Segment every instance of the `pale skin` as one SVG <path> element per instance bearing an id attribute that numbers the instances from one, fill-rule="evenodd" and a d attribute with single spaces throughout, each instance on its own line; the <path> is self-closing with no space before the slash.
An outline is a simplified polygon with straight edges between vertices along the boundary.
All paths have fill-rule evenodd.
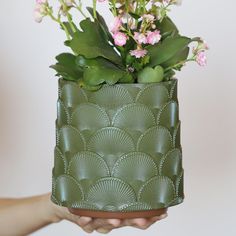
<path id="1" fill-rule="evenodd" d="M 114 229 L 126 226 L 130 226 L 135 227 L 141 229 L 146 229 L 156 222 L 167 217 L 167 213 L 161 216 L 150 218 L 140 218 L 120 220 L 118 219 L 112 219 L 92 218 L 88 217 L 78 216 L 71 214 L 67 208 L 60 207 L 51 202 L 50 197 L 50 193 L 43 195 L 32 197 L 17 199 L 0 199 L 0 235 L 9 236 L 23 236 L 28 235 L 33 232 L 43 227 L 53 223 L 57 223 L 63 220 L 67 220 L 78 225 L 80 227 L 87 233 L 91 233 L 94 231 L 105 234 L 109 232 Z"/>

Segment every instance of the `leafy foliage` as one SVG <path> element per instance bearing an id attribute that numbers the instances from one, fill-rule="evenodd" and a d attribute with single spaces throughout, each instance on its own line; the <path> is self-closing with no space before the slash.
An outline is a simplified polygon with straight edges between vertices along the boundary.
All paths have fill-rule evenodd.
<path id="1" fill-rule="evenodd" d="M 72 55 L 74 54 L 66 53 L 62 53 L 56 57 L 57 62 L 55 65 L 49 66 L 52 68 L 55 70 L 56 70 L 57 74 L 56 75 L 61 77 L 67 80 L 76 81 L 80 80 L 83 76 L 83 71 L 76 63 L 76 56 Z"/>
<path id="2" fill-rule="evenodd" d="M 160 65 L 166 62 L 177 55 L 185 49 L 191 41 L 191 39 L 186 37 L 180 36 L 175 36 L 173 37 L 169 37 L 159 44 L 153 45 L 154 46 L 149 46 L 148 49 L 150 56 L 151 60 L 149 66 L 155 66 Z"/>
<path id="3" fill-rule="evenodd" d="M 106 39 L 106 37 L 98 22 L 93 22 L 88 18 L 80 22 L 80 26 L 83 31 L 79 31 L 74 34 L 72 39 L 67 45 L 71 47 L 75 54 L 80 55 L 82 55 L 89 59 L 93 58 L 102 57 L 109 60 L 114 63 L 121 66 L 122 62 L 120 57 Z"/>
<path id="4" fill-rule="evenodd" d="M 103 17 L 97 12 L 96 8 L 97 2 L 93 0 L 93 8 L 89 7 L 86 8 L 91 17 L 90 18 L 83 12 L 82 1 L 72 1 L 68 3 L 65 1 L 60 1 L 61 6 L 58 14 L 54 16 L 53 7 L 50 6 L 48 1 L 43 1 L 37 2 L 35 11 L 36 21 L 40 23 L 45 16 L 49 16 L 60 25 L 61 29 L 66 33 L 67 39 L 65 43 L 74 53 L 62 53 L 56 57 L 57 63 L 51 66 L 57 73 L 56 75 L 65 79 L 77 82 L 83 88 L 93 91 L 99 89 L 104 84 L 113 85 L 117 83 L 155 83 L 172 79 L 176 72 L 181 70 L 187 61 L 196 61 L 200 65 L 206 65 L 206 59 L 204 51 L 208 49 L 207 45 L 202 39 L 197 37 L 192 39 L 181 35 L 178 29 L 172 20 L 168 17 L 169 7 L 177 4 L 177 0 L 163 1 L 165 0 L 151 1 L 152 0 L 144 1 L 140 0 L 136 1 L 119 1 L 119 5 L 115 4 L 117 1 L 108 0 L 111 11 L 115 17 L 113 25 L 110 30 Z M 74 8 L 78 10 L 85 18 L 78 27 L 74 22 L 70 10 Z M 190 44 L 197 41 L 197 46 L 193 48 L 191 57 L 189 57 L 190 51 Z M 60 20 L 63 17 L 68 19 L 64 21 Z"/>
<path id="5" fill-rule="evenodd" d="M 109 61 L 101 57 L 94 59 L 87 59 L 82 56 L 79 56 L 76 61 L 77 64 L 84 70 L 84 74 L 83 79 L 84 83 L 90 86 L 97 86 L 101 84 L 106 83 L 110 85 L 112 85 L 116 83 L 125 75 L 125 71 L 120 69 Z"/>
<path id="6" fill-rule="evenodd" d="M 160 66 L 156 66 L 155 68 L 149 67 L 145 67 L 140 73 L 139 71 L 138 78 L 138 82 L 141 83 L 148 83 L 161 82 L 164 78 L 164 69 Z"/>

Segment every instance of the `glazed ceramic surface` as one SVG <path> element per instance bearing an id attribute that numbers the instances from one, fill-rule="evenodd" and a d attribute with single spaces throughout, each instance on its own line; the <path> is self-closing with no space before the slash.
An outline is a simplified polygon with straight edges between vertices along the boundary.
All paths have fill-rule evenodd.
<path id="1" fill-rule="evenodd" d="M 150 210 L 170 207 L 181 203 L 184 199 L 183 184 L 182 151 L 180 140 L 180 131 L 179 108 L 177 96 L 177 79 L 166 82 L 146 84 L 117 84 L 113 86 L 105 85 L 98 91 L 93 92 L 82 89 L 76 83 L 59 79 L 59 96 L 57 104 L 56 137 L 55 158 L 53 172 L 53 184 L 52 199 L 56 204 L 70 208 L 117 212 Z"/>

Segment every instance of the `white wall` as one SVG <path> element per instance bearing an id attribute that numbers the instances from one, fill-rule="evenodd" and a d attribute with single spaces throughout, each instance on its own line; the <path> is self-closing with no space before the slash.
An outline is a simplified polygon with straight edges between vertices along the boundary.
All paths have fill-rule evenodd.
<path id="1" fill-rule="evenodd" d="M 236 97 L 235 93 L 236 82 L 235 78 L 236 32 L 234 15 L 236 6 L 236 2 L 232 0 L 226 2 L 211 0 L 185 0 L 182 7 L 174 8 L 172 14 L 182 33 L 191 36 L 203 36 L 208 42 L 211 47 L 208 66 L 204 69 L 194 64 L 189 65 L 178 75 L 179 85 L 180 117 L 182 121 L 182 140 L 185 174 L 185 192 L 186 198 L 184 204 L 169 209 L 169 217 L 161 222 L 154 225 L 146 232 L 131 228 L 120 229 L 110 234 L 114 236 L 123 233 L 141 235 L 183 236 L 236 235 L 235 223 L 236 175 L 236 147 L 235 143 L 236 125 Z M 54 56 L 66 49 L 63 45 L 64 34 L 54 27 L 54 23 L 46 19 L 42 25 L 37 25 L 32 18 L 32 12 L 34 1 L 27 0 L 21 1 L 1 1 L 0 26 L 0 196 L 14 196 L 18 197 L 38 194 L 50 191 L 51 185 L 51 170 L 53 163 L 53 149 L 55 144 L 54 123 L 56 116 L 57 82 L 54 76 L 54 72 L 47 67 L 54 62 Z M 35 236 L 52 235 L 88 235 L 67 221 L 59 224 L 50 226 L 34 234 Z"/>

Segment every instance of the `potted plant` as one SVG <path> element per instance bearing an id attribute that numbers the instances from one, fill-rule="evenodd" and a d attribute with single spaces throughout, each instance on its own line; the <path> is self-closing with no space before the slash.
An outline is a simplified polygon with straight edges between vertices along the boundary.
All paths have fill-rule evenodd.
<path id="1" fill-rule="evenodd" d="M 178 82 L 174 77 L 176 71 L 180 71 L 186 62 L 195 61 L 202 66 L 206 65 L 206 59 L 205 50 L 209 48 L 202 39 L 197 37 L 192 39 L 181 35 L 173 22 L 168 16 L 169 8 L 173 5 L 181 4 L 179 0 L 140 0 L 136 1 L 114 0 L 93 0 L 93 6 L 84 10 L 80 0 L 58 0 L 60 7 L 56 13 L 47 0 L 37 0 L 35 11 L 35 20 L 40 23 L 44 17 L 48 16 L 60 25 L 67 37 L 65 44 L 73 52 L 60 54 L 56 57 L 57 63 L 51 67 L 57 71 L 59 89 L 57 107 L 55 161 L 53 171 L 52 201 L 59 205 L 67 207 L 75 214 L 95 217 L 112 218 L 149 217 L 162 214 L 170 207 L 182 203 L 184 198 L 183 183 L 182 151 L 180 131 L 179 108 L 177 89 Z M 113 25 L 109 27 L 102 16 L 96 10 L 97 4 L 103 4 L 110 9 L 114 17 Z M 77 10 L 84 18 L 79 24 L 75 24 L 71 14 Z M 190 56 L 190 43 L 196 44 Z"/>

